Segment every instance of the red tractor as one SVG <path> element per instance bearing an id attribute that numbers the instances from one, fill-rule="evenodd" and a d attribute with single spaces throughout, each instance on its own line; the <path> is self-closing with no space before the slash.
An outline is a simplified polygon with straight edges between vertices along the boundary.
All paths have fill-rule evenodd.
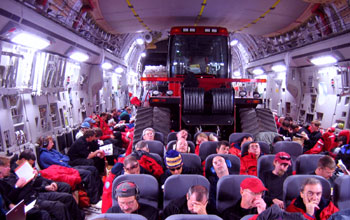
<path id="1" fill-rule="evenodd" d="M 200 130 L 211 131 L 215 132 L 224 139 L 228 140 L 228 135 L 233 132 L 243 131 L 250 132 L 241 127 L 245 122 L 241 120 L 238 113 L 250 112 L 254 112 L 255 116 L 258 114 L 255 109 L 258 104 L 262 104 L 262 100 L 257 92 L 254 93 L 255 97 L 247 98 L 247 92 L 244 88 L 236 89 L 240 94 L 240 98 L 235 96 L 235 91 L 232 85 L 233 82 L 246 83 L 266 83 L 265 79 L 233 79 L 229 70 L 231 57 L 229 45 L 229 34 L 226 28 L 218 27 L 173 27 L 170 32 L 167 65 L 167 77 L 145 77 L 140 80 L 147 82 L 148 92 L 145 101 L 153 108 L 139 108 L 136 117 L 136 124 L 134 138 L 138 141 L 141 137 L 142 130 L 147 127 L 153 127 L 156 131 L 160 131 L 166 135 L 171 129 L 177 131 L 184 128 L 190 130 L 191 134 Z M 269 116 L 271 123 L 274 123 L 272 113 L 268 110 L 263 110 L 265 115 Z M 254 122 L 253 118 L 250 118 L 249 123 Z M 274 124 L 274 132 L 276 128 Z"/>

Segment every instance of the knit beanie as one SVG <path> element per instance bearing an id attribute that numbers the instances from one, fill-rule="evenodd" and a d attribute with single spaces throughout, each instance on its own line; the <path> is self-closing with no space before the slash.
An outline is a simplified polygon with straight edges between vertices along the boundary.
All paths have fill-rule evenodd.
<path id="1" fill-rule="evenodd" d="M 182 157 L 180 153 L 178 151 L 174 150 L 170 150 L 166 153 L 165 158 L 165 163 L 168 168 L 173 168 L 181 166 L 183 163 Z"/>

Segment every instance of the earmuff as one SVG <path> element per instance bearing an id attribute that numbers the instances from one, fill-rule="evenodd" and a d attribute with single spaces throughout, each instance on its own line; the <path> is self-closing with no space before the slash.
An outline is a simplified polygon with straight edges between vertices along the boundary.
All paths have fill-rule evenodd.
<path id="1" fill-rule="evenodd" d="M 128 184 L 130 188 L 129 189 L 133 189 L 132 188 L 136 191 L 134 191 L 136 200 L 138 201 L 140 197 L 140 194 L 138 186 L 133 182 L 128 180 L 127 180 L 120 182 L 117 186 L 115 191 L 116 197 L 117 199 L 119 195 L 120 196 L 124 196 L 127 197 L 128 192 L 127 191 L 128 189 L 122 189 L 122 187 L 121 186 L 126 183 L 127 184 Z"/>
<path id="2" fill-rule="evenodd" d="M 229 159 L 225 159 L 226 164 L 228 168 L 231 168 L 232 166 L 232 164 L 230 160 Z M 212 166 L 210 169 L 210 171 L 214 174 L 216 174 L 214 167 Z"/>
<path id="3" fill-rule="evenodd" d="M 44 138 L 43 141 L 42 145 L 44 148 L 48 147 L 49 143 L 49 139 L 48 138 Z"/>

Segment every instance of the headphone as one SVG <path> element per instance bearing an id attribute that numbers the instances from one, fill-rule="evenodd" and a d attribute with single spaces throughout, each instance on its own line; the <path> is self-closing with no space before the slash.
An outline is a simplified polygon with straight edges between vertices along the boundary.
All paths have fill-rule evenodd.
<path id="1" fill-rule="evenodd" d="M 49 144 L 49 138 L 45 137 L 43 138 L 42 147 L 46 148 Z"/>
<path id="2" fill-rule="evenodd" d="M 225 159 L 226 164 L 228 168 L 231 168 L 232 166 L 232 164 L 230 160 L 229 159 Z M 210 169 L 211 173 L 216 174 L 214 167 L 212 166 Z"/>
<path id="3" fill-rule="evenodd" d="M 124 197 L 123 196 L 127 197 L 128 196 L 124 196 L 128 193 L 124 191 L 123 190 L 122 188 L 121 190 L 121 185 L 125 184 L 126 183 L 132 188 L 130 189 L 134 188 L 135 196 L 136 200 L 138 201 L 140 197 L 140 192 L 138 187 L 134 182 L 127 180 L 120 182 L 117 186 L 115 190 L 116 199 L 118 199 L 118 196 Z"/>

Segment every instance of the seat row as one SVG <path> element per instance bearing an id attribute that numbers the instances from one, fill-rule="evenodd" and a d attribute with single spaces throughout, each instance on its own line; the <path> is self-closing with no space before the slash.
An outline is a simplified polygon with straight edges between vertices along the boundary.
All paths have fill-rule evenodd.
<path id="1" fill-rule="evenodd" d="M 146 218 L 138 214 L 134 214 L 116 213 L 104 213 L 106 214 L 101 214 L 91 219 L 92 220 L 99 220 L 103 219 L 114 220 L 147 220 Z M 173 215 L 166 218 L 166 220 L 222 220 L 221 218 L 215 215 L 204 215 L 206 216 L 201 215 L 183 214 L 179 214 L 177 215 Z"/>

